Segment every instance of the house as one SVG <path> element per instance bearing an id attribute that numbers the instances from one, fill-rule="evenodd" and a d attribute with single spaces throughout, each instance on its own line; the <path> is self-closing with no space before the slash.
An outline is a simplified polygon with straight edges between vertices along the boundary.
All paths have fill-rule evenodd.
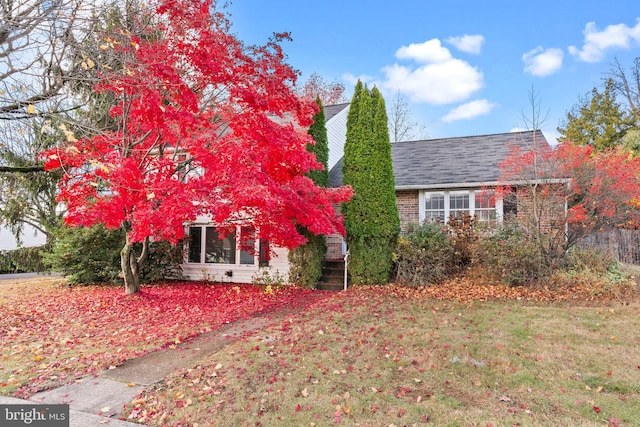
<path id="1" fill-rule="evenodd" d="M 505 213 L 516 213 L 517 205 L 493 195 L 491 189 L 499 185 L 501 171 L 499 165 L 509 154 L 513 148 L 518 147 L 524 151 L 550 146 L 540 130 L 532 131 L 516 132 L 404 142 L 398 142 L 391 145 L 391 151 L 395 181 L 396 199 L 400 220 L 401 230 L 405 230 L 408 223 L 418 223 L 426 221 L 447 221 L 450 216 L 466 213 L 489 225 L 493 225 L 503 220 Z M 342 259 L 340 236 L 329 236 L 327 260 L 335 261 Z M 342 184 L 342 159 L 330 171 L 330 186 L 338 186 Z"/>
<path id="2" fill-rule="evenodd" d="M 344 152 L 344 147 L 346 140 L 347 121 L 350 103 L 344 103 L 342 104 L 324 106 L 325 122 L 325 126 L 327 130 L 327 138 L 329 151 L 328 164 L 329 172 L 342 159 Z"/>
<path id="3" fill-rule="evenodd" d="M 480 221 L 492 224 L 500 222 L 506 213 L 516 208 L 508 203 L 491 195 L 490 189 L 499 184 L 500 172 L 499 165 L 508 155 L 512 147 L 520 147 L 524 152 L 548 144 L 541 131 L 528 131 L 393 143 L 391 149 L 396 189 L 396 197 L 402 230 L 409 223 L 439 220 L 445 221 L 449 216 L 465 212 L 477 216 Z M 268 260 L 264 255 L 268 248 L 268 242 L 255 242 L 257 255 L 240 249 L 234 234 L 220 241 L 215 228 L 203 221 L 190 224 L 188 232 L 191 241 L 182 271 L 193 280 L 207 280 L 250 283 L 263 267 L 271 274 L 286 275 L 289 269 L 287 250 L 282 248 L 271 248 L 275 256 Z M 347 104 L 325 106 L 325 116 L 328 139 L 330 179 L 331 186 L 336 187 L 342 185 L 342 158 L 346 136 L 346 123 L 349 109 Z M 327 237 L 328 254 L 327 261 L 343 261 L 343 243 L 340 235 Z M 236 233 L 252 231 L 238 229 Z"/>
<path id="4" fill-rule="evenodd" d="M 185 261 L 182 265 L 183 274 L 192 280 L 208 280 L 222 282 L 251 283 L 254 277 L 267 273 L 271 276 L 286 276 L 289 270 L 288 250 L 280 247 L 269 247 L 268 241 L 260 240 L 254 242 L 255 246 L 253 253 L 242 249 L 238 243 L 240 233 L 252 232 L 239 227 L 236 232 L 220 240 L 216 229 L 210 223 L 208 217 L 202 217 L 191 223 L 187 224 L 186 234 L 190 241 L 186 252 Z M 325 120 L 325 125 L 327 129 L 329 152 L 329 169 L 337 164 L 343 155 L 349 103 L 324 106 Z M 268 251 L 272 252 L 270 258 L 265 255 Z M 341 246 L 341 239 L 337 242 Z"/>
<path id="5" fill-rule="evenodd" d="M 525 151 L 550 146 L 540 130 L 485 135 L 458 137 L 394 143 L 391 147 L 396 193 L 396 197 L 402 230 L 409 223 L 440 220 L 445 221 L 452 215 L 464 213 L 477 216 L 479 221 L 490 223 L 501 221 L 505 213 L 516 208 L 504 203 L 500 198 L 492 197 L 490 189 L 499 185 L 501 171 L 499 165 L 515 146 Z M 342 162 L 341 160 L 330 170 L 330 182 L 332 186 L 339 186 L 342 182 Z"/>

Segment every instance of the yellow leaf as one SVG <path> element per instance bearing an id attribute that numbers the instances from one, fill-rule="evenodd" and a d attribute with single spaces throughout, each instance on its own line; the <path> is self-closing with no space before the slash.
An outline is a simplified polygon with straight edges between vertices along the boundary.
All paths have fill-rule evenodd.
<path id="1" fill-rule="evenodd" d="M 86 63 L 89 68 L 93 68 L 95 65 L 94 61 L 90 60 L 92 59 L 87 59 Z"/>
<path id="2" fill-rule="evenodd" d="M 31 114 L 35 114 L 36 112 L 35 106 L 33 105 L 29 105 L 27 108 L 27 113 Z"/>
<path id="3" fill-rule="evenodd" d="M 74 135 L 73 132 L 69 131 L 64 131 L 66 138 L 68 142 L 77 142 L 77 140 Z M 79 153 L 79 149 L 78 151 L 77 148 L 73 147 L 76 151 L 77 152 Z"/>
<path id="4" fill-rule="evenodd" d="M 308 397 L 308 392 L 307 388 L 305 388 L 301 391 L 301 395 L 304 397 Z"/>
<path id="5" fill-rule="evenodd" d="M 132 387 L 136 386 L 136 384 L 132 382 L 131 382 L 127 384 L 128 387 Z"/>
<path id="6" fill-rule="evenodd" d="M 106 50 L 110 47 L 108 45 L 104 44 L 102 45 L 100 45 L 100 49 L 102 50 Z"/>
<path id="7" fill-rule="evenodd" d="M 33 360 L 36 362 L 40 361 L 41 359 L 42 361 L 42 356 L 40 355 L 36 355 Z"/>
<path id="8" fill-rule="evenodd" d="M 89 69 L 88 68 L 88 66 L 86 62 L 82 62 L 81 65 L 81 67 L 85 70 Z"/>

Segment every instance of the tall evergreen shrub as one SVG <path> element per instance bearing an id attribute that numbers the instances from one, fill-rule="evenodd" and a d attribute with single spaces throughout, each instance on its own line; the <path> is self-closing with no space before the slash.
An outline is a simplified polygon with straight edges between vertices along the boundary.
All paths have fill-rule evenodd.
<path id="1" fill-rule="evenodd" d="M 313 287 L 322 276 L 322 265 L 327 250 L 325 236 L 314 234 L 299 226 L 298 232 L 307 238 L 307 243 L 296 248 L 289 252 L 290 269 L 289 274 L 289 280 L 305 287 Z M 316 155 L 317 161 L 323 165 L 323 169 L 309 171 L 308 176 L 318 185 L 324 187 L 329 186 L 328 157 L 329 153 L 325 123 L 324 109 L 319 96 L 316 100 L 320 111 L 313 117 L 313 122 L 308 131 L 316 144 L 307 144 L 307 150 Z"/>
<path id="2" fill-rule="evenodd" d="M 387 117 L 384 100 L 377 87 L 370 90 L 359 81 L 356 86 L 347 121 L 347 133 L 343 163 L 343 184 L 352 186 L 355 194 L 350 201 L 344 205 L 345 221 L 349 251 L 349 271 L 353 284 L 387 284 L 393 267 L 392 258 L 399 232 L 399 219 L 395 197 L 395 191 Z"/>

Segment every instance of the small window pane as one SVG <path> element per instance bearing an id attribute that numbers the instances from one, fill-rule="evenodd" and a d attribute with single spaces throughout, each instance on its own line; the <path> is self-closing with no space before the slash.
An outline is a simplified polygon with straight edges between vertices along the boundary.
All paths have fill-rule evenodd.
<path id="1" fill-rule="evenodd" d="M 188 262 L 197 263 L 201 263 L 202 236 L 202 227 L 189 227 L 189 234 L 190 240 L 189 245 Z"/>
<path id="2" fill-rule="evenodd" d="M 214 227 L 206 227 L 205 263 L 235 264 L 236 254 L 236 250 L 235 233 L 231 233 L 224 239 L 220 240 L 218 233 Z"/>
<path id="3" fill-rule="evenodd" d="M 269 266 L 270 254 L 270 245 L 268 240 L 264 239 L 260 239 L 259 242 L 259 266 L 262 267 L 267 267 Z"/>
<path id="4" fill-rule="evenodd" d="M 495 196 L 490 192 L 478 192 L 475 196 L 475 205 L 476 209 L 491 209 L 491 208 L 495 209 Z"/>
<path id="5" fill-rule="evenodd" d="M 254 245 L 255 247 L 255 231 L 249 227 L 245 227 L 241 229 L 242 236 L 250 236 L 244 245 L 242 245 L 246 247 L 241 247 L 240 256 L 240 264 L 251 265 L 255 264 Z"/>
<path id="6" fill-rule="evenodd" d="M 465 213 L 469 213 L 469 193 L 461 193 L 459 194 L 450 194 L 450 201 L 449 205 L 450 209 L 450 215 L 455 216 L 460 216 Z"/>
<path id="7" fill-rule="evenodd" d="M 480 191 L 475 194 L 475 211 L 474 213 L 478 221 L 478 222 L 493 226 L 497 223 L 496 219 L 497 219 L 495 204 L 495 196 L 493 192 L 489 191 Z"/>
<path id="8" fill-rule="evenodd" d="M 444 193 L 425 193 L 425 222 L 443 222 L 445 218 Z"/>

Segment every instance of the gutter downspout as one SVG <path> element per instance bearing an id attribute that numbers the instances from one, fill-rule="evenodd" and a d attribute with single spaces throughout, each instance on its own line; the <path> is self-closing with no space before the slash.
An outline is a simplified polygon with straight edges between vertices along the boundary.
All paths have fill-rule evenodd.
<path id="1" fill-rule="evenodd" d="M 342 290 L 346 291 L 347 290 L 347 286 L 348 262 L 349 251 L 346 251 L 344 258 L 344 289 Z"/>

